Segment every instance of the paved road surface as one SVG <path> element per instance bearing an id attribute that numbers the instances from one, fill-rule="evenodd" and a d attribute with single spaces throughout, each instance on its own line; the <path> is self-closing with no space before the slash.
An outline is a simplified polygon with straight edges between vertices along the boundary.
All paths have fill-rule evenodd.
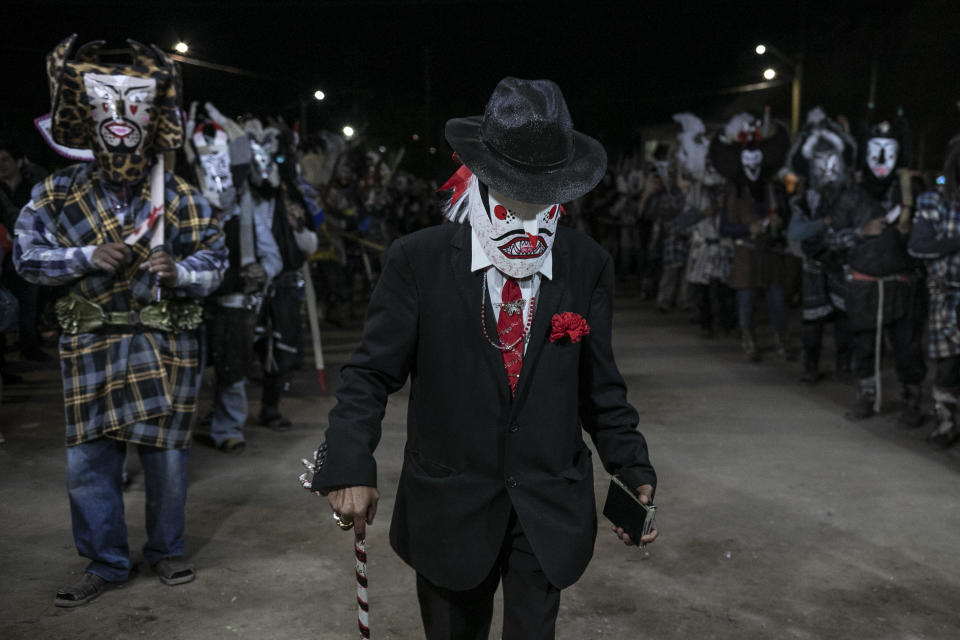
<path id="1" fill-rule="evenodd" d="M 835 381 L 813 389 L 797 385 L 798 365 L 773 361 L 754 366 L 743 361 L 733 340 L 702 341 L 683 315 L 663 316 L 622 296 L 616 318 L 615 349 L 660 477 L 658 496 L 661 539 L 644 552 L 622 546 L 602 525 L 593 563 L 578 584 L 563 593 L 557 637 L 567 640 L 603 638 L 843 638 L 900 639 L 960 637 L 960 451 L 934 452 L 925 445 L 922 433 L 898 430 L 892 414 L 854 425 L 840 417 L 853 389 Z M 299 460 L 319 442 L 332 397 L 318 395 L 310 372 L 301 372 L 285 405 L 298 427 L 285 435 L 249 425 L 247 452 L 235 457 L 196 446 L 191 454 L 187 549 L 200 574 L 196 582 L 173 588 L 161 585 L 146 566 L 131 583 L 78 610 L 60 610 L 51 605 L 55 589 L 81 573 L 85 564 L 73 548 L 64 483 L 61 412 L 56 368 L 21 369 L 36 384 L 12 389 L 0 415 L 7 442 L 0 449 L 0 638 L 325 639 L 357 637 L 350 537 L 334 527 L 324 502 L 298 488 Z M 401 391 L 388 408 L 379 454 L 382 503 L 368 541 L 373 638 L 417 638 L 421 636 L 412 572 L 388 548 L 387 529 L 401 457 L 406 397 Z M 357 330 L 327 330 L 325 340 L 330 384 L 358 337 Z M 125 498 L 134 557 L 144 542 L 142 481 L 136 476 Z M 598 468 L 595 487 L 601 499 L 609 479 Z"/>

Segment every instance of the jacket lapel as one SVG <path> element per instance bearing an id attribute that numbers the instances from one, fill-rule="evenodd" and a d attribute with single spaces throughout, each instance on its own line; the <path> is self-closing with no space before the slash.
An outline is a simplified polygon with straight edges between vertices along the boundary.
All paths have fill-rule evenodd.
<path id="1" fill-rule="evenodd" d="M 471 227 L 463 223 L 452 238 L 451 267 L 456 279 L 461 304 L 466 310 L 466 323 L 465 332 L 467 345 L 476 345 L 479 355 L 495 384 L 500 402 L 509 402 L 509 389 L 501 351 L 489 343 L 483 333 L 481 325 L 481 299 L 484 306 L 483 318 L 486 324 L 486 333 L 492 341 L 497 342 L 497 318 L 489 300 L 489 294 L 483 296 L 483 271 L 471 272 Z"/>

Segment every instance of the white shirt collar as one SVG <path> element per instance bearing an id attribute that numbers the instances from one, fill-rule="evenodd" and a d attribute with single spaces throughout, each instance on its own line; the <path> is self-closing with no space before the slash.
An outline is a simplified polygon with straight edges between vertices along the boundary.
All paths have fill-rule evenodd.
<path id="1" fill-rule="evenodd" d="M 471 239 L 472 243 L 471 256 L 471 273 L 492 266 L 492 263 L 487 256 L 483 249 L 475 231 L 471 226 Z M 543 262 L 538 271 L 544 277 L 552 280 L 552 247 L 548 251 Z"/>

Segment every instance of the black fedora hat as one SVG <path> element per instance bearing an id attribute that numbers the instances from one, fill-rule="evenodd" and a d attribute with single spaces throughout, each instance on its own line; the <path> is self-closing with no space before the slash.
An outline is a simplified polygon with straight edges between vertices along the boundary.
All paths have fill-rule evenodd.
<path id="1" fill-rule="evenodd" d="M 446 123 L 445 136 L 460 160 L 487 186 L 521 202 L 543 204 L 568 202 L 590 191 L 600 181 L 606 169 L 606 151 L 597 140 L 574 130 L 568 109 L 559 87 L 551 80 L 529 80 L 507 77 L 499 82 L 487 104 L 484 115 L 451 119 Z"/>

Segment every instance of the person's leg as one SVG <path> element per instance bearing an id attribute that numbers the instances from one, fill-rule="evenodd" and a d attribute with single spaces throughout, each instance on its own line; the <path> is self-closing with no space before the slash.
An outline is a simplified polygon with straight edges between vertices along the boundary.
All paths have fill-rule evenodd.
<path id="1" fill-rule="evenodd" d="M 852 342 L 853 368 L 857 383 L 857 395 L 853 406 L 846 415 L 850 419 L 857 420 L 869 417 L 874 414 L 874 403 L 876 396 L 876 380 L 874 368 L 875 362 L 875 349 L 876 331 L 872 330 L 854 331 Z"/>
<path id="2" fill-rule="evenodd" d="M 736 295 L 735 291 L 724 282 L 716 279 L 712 281 L 711 286 L 716 287 L 716 293 L 715 297 L 717 301 L 721 327 L 728 334 L 734 331 L 737 326 L 737 322 Z"/>
<path id="3" fill-rule="evenodd" d="M 501 565 L 504 605 L 503 640 L 552 640 L 555 636 L 556 621 L 559 610 L 561 590 L 550 583 L 543 571 L 524 533 L 517 517 L 513 513 L 507 542 L 509 548 Z"/>
<path id="4" fill-rule="evenodd" d="M 675 267 L 663 268 L 660 280 L 657 296 L 657 308 L 661 311 L 668 311 L 673 308 L 676 295 L 677 286 L 681 269 Z"/>
<path id="5" fill-rule="evenodd" d="M 66 448 L 67 466 L 67 486 L 70 505 L 74 540 L 79 554 L 91 561 L 86 570 L 109 582 L 124 582 L 129 576 L 131 566 L 125 521 L 122 493 L 122 476 L 126 447 L 125 442 L 104 437 Z"/>
<path id="6" fill-rule="evenodd" d="M 960 356 L 952 356 L 937 359 L 937 364 L 933 392 L 938 423 L 932 432 L 928 434 L 927 440 L 936 446 L 943 448 L 950 447 L 960 439 L 960 424 L 958 424 L 958 397 L 960 397 Z"/>
<path id="7" fill-rule="evenodd" d="M 835 366 L 837 374 L 842 375 L 850 375 L 852 364 L 852 353 L 853 335 L 850 329 L 849 320 L 845 312 L 841 311 L 836 311 L 834 316 L 835 330 Z"/>
<path id="8" fill-rule="evenodd" d="M 803 361 L 804 367 L 804 372 L 800 381 L 812 384 L 818 382 L 822 377 L 819 368 L 824 322 L 823 318 L 813 320 L 804 320 L 802 326 Z"/>
<path id="9" fill-rule="evenodd" d="M 771 283 L 766 290 L 766 299 L 771 318 L 771 323 L 774 330 L 776 351 L 782 358 L 790 360 L 794 357 L 788 343 L 788 311 L 784 287 L 778 283 Z"/>
<path id="10" fill-rule="evenodd" d="M 742 345 L 746 356 L 750 361 L 757 362 L 761 359 L 756 343 L 754 329 L 754 301 L 755 291 L 751 288 L 737 289 L 738 306 Z"/>
<path id="11" fill-rule="evenodd" d="M 456 591 L 443 588 L 431 582 L 421 574 L 417 574 L 417 593 L 426 640 L 488 640 L 493 610 L 493 600 L 500 578 L 500 568 L 496 564 L 486 579 L 475 588 L 463 591 Z"/>
<path id="12" fill-rule="evenodd" d="M 693 284 L 697 297 L 698 317 L 701 330 L 703 335 L 707 336 L 712 334 L 713 328 L 713 314 L 711 298 L 711 286 L 707 284 Z"/>
<path id="13" fill-rule="evenodd" d="M 893 348 L 897 375 L 901 385 L 902 409 L 897 421 L 899 425 L 906 428 L 914 428 L 922 425 L 924 417 L 921 407 L 921 386 L 926 374 L 926 366 L 922 344 L 923 328 L 926 323 L 923 308 L 921 292 L 914 292 L 914 305 L 890 327 L 890 336 Z"/>
<path id="14" fill-rule="evenodd" d="M 165 558 L 182 556 L 184 551 L 185 505 L 187 490 L 187 482 L 186 471 L 189 449 L 165 449 L 140 445 L 139 454 L 143 468 L 146 500 L 146 527 L 148 539 L 143 549 L 144 557 L 151 566 Z"/>
<path id="15" fill-rule="evenodd" d="M 228 440 L 244 442 L 243 429 L 247 415 L 246 378 L 229 384 L 221 384 L 218 379 L 216 386 L 216 402 L 210 429 L 210 435 L 217 447 L 223 447 Z"/>

